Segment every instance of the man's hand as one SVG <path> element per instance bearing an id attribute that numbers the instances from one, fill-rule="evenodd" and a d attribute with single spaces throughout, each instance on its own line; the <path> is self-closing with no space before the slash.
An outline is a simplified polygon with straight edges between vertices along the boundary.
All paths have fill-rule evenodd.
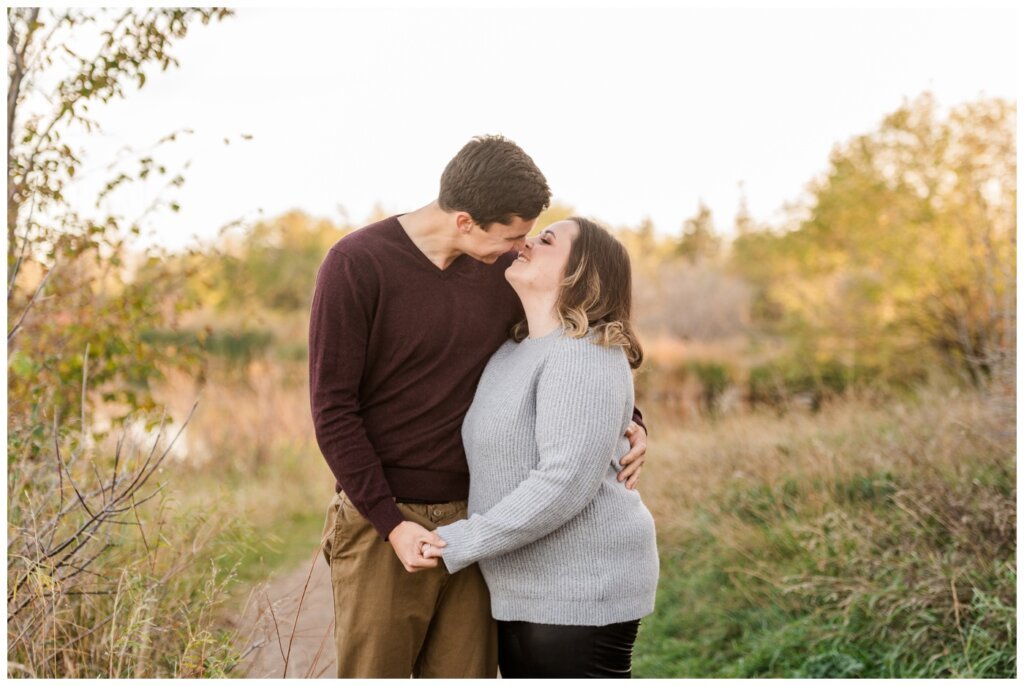
<path id="1" fill-rule="evenodd" d="M 616 476 L 619 482 L 626 481 L 626 489 L 635 490 L 639 478 L 640 471 L 646 461 L 647 435 L 645 429 L 636 423 L 631 421 L 626 433 L 631 449 L 620 461 L 624 469 Z"/>
<path id="2" fill-rule="evenodd" d="M 438 563 L 437 559 L 426 559 L 421 553 L 421 547 L 424 542 L 437 546 L 443 546 L 444 542 L 434 533 L 414 522 L 406 520 L 394 528 L 388 536 L 388 540 L 407 572 L 416 572 L 424 569 L 436 567 Z"/>

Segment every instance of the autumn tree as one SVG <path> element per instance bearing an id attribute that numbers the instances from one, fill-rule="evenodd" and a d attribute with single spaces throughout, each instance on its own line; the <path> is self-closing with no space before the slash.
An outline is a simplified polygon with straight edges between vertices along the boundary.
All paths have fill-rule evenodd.
<path id="1" fill-rule="evenodd" d="M 153 407 L 148 383 L 159 374 L 159 364 L 185 361 L 182 351 L 147 345 L 139 331 L 168 324 L 184 304 L 177 296 L 181 284 L 170 272 L 144 281 L 133 279 L 128 249 L 148 218 L 179 208 L 174 193 L 185 181 L 180 169 L 169 169 L 156 157 L 160 147 L 172 144 L 188 130 L 169 132 L 150 149 L 133 152 L 113 164 L 92 206 L 73 205 L 67 198 L 85 162 L 81 136 L 103 130 L 95 115 L 104 104 L 144 87 L 148 74 L 177 65 L 170 47 L 187 34 L 190 24 L 222 18 L 229 11 L 220 9 L 42 10 L 38 8 L 9 8 L 9 45 L 7 230 L 9 411 L 15 440 L 28 439 L 21 447 L 34 454 L 42 439 L 40 427 L 69 420 L 91 396 L 81 393 L 84 374 L 107 402 L 115 402 L 128 411 Z M 166 179 L 162 189 L 143 216 L 128 217 L 99 210 L 103 200 L 148 177 Z M 139 249 L 134 260 L 153 267 L 162 263 L 162 254 L 156 249 Z M 91 46 L 83 36 L 94 35 Z"/>
<path id="2" fill-rule="evenodd" d="M 735 240 L 733 261 L 761 290 L 760 311 L 773 311 L 790 331 L 800 330 L 818 353 L 843 359 L 846 363 L 927 364 L 921 352 L 929 350 L 975 383 L 983 383 L 993 367 L 1013 349 L 1015 297 L 1016 166 L 1014 105 L 995 98 L 962 104 L 943 114 L 932 96 L 926 93 L 884 118 L 879 128 L 834 148 L 827 172 L 810 186 L 811 202 L 789 231 L 755 232 Z"/>
<path id="3" fill-rule="evenodd" d="M 132 537 L 144 527 L 140 511 L 162 488 L 149 483 L 169 451 L 155 442 L 148 454 L 119 442 L 108 450 L 93 427 L 91 410 L 99 403 L 122 417 L 154 407 L 149 383 L 160 375 L 161 365 L 188 365 L 190 358 L 174 346 L 156 345 L 141 335 L 148 330 L 174 325 L 176 315 L 190 304 L 180 298 L 182 277 L 168 269 L 163 251 L 132 246 L 147 220 L 178 207 L 174 192 L 185 181 L 180 169 L 169 169 L 158 160 L 159 147 L 171 144 L 186 131 L 170 132 L 145 151 L 134 151 L 107 167 L 94 203 L 76 204 L 68 200 L 88 160 L 80 141 L 101 129 L 97 116 L 105 104 L 145 86 L 148 73 L 176 65 L 171 48 L 197 20 L 204 23 L 227 16 L 228 10 L 163 8 L 107 10 L 9 8 L 7 299 L 8 311 L 8 670 L 33 677 L 202 675 L 227 661 L 223 650 L 208 654 L 195 670 L 179 658 L 196 634 L 210 631 L 206 604 L 171 609 L 165 592 L 203 546 L 179 550 L 171 565 L 160 563 L 144 534 L 138 550 Z M 143 216 L 129 217 L 101 210 L 103 201 L 149 177 L 166 180 Z M 164 622 L 156 642 L 147 638 L 155 616 Z M 177 611 L 184 617 L 180 633 L 167 618 Z M 201 588 L 184 590 L 198 599 Z"/>
<path id="4" fill-rule="evenodd" d="M 721 237 L 716 233 L 711 211 L 703 201 L 701 201 L 696 214 L 684 222 L 682 234 L 678 246 L 678 253 L 692 262 L 713 259 L 719 255 L 722 245 Z"/>

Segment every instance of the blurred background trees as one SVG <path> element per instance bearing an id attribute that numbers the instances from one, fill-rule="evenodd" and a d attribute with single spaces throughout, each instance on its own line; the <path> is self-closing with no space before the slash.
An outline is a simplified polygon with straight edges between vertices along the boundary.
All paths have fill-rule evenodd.
<path id="1" fill-rule="evenodd" d="M 729 232 L 720 230 L 709 208 L 701 202 L 675 235 L 658 231 L 650 221 L 613 228 L 633 257 L 636 324 L 655 354 L 650 375 L 641 373 L 640 390 L 678 406 L 681 418 L 763 403 L 782 407 L 792 401 L 817 408 L 825 398 L 864 386 L 886 393 L 903 392 L 931 377 L 951 374 L 976 387 L 986 386 L 996 369 L 1012 368 L 1015 326 L 1015 105 L 992 98 L 943 110 L 927 92 L 884 117 L 877 128 L 834 147 L 825 173 L 810 182 L 803 200 L 791 204 L 779 225 L 756 224 L 741 201 Z M 316 269 L 329 245 L 356 226 L 340 226 L 297 210 L 225 236 L 215 252 L 189 258 L 196 271 L 187 292 L 206 314 L 189 316 L 208 330 L 209 340 L 246 334 L 262 353 L 282 359 L 304 360 L 305 315 Z M 537 222 L 541 227 L 576 213 L 571 205 L 556 202 Z"/>
<path id="2" fill-rule="evenodd" d="M 857 137 L 833 150 L 826 175 L 811 184 L 808 212 L 790 230 L 774 233 L 754 232 L 738 237 L 733 246 L 735 266 L 759 289 L 761 314 L 774 314 L 774 325 L 800 341 L 800 346 L 818 356 L 836 359 L 849 368 L 876 367 L 892 379 L 919 377 L 931 365 L 940 365 L 965 375 L 973 383 L 982 385 L 1013 347 L 1015 296 L 1015 219 L 1016 213 L 1015 106 L 996 99 L 960 105 L 942 118 L 931 95 L 925 94 L 886 117 L 877 131 Z"/>

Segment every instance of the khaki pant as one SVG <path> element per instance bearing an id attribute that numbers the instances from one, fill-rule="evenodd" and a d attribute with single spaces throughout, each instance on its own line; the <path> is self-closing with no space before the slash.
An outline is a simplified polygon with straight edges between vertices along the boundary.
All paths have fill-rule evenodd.
<path id="1" fill-rule="evenodd" d="M 497 625 L 491 617 L 489 593 L 477 564 L 450 575 L 441 560 L 436 568 L 407 573 L 388 542 L 382 540 L 369 521 L 360 515 L 344 493 L 337 493 L 329 505 L 322 538 L 322 551 L 330 566 L 335 610 L 335 637 L 338 678 L 439 678 L 444 677 L 493 678 L 497 676 Z M 466 518 L 466 500 L 441 504 L 397 504 L 405 518 L 430 529 Z"/>

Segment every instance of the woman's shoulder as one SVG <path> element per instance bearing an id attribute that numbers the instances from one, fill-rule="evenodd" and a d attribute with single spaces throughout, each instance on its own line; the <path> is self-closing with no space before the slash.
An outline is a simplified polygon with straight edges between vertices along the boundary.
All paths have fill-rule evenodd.
<path id="1" fill-rule="evenodd" d="M 618 346 L 607 346 L 599 344 L 591 333 L 577 338 L 564 332 L 553 343 L 542 367 L 539 382 L 545 394 L 572 399 L 572 402 L 591 402 L 587 398 L 603 398 L 602 402 L 615 406 L 618 401 L 632 405 L 633 383 L 632 372 L 624 350 Z"/>
<path id="2" fill-rule="evenodd" d="M 515 350 L 517 346 L 516 342 L 511 338 L 509 338 L 497 349 L 492 353 L 489 359 L 488 365 L 492 366 L 497 362 L 510 356 Z"/>
<path id="3" fill-rule="evenodd" d="M 602 367 L 611 369 L 623 367 L 628 370 L 629 366 L 625 351 L 622 347 L 614 345 L 610 346 L 600 344 L 594 331 L 591 327 L 583 336 L 572 336 L 566 331 L 561 332 L 553 346 L 551 356 L 554 361 L 565 364 L 574 363 L 581 366 Z"/>

